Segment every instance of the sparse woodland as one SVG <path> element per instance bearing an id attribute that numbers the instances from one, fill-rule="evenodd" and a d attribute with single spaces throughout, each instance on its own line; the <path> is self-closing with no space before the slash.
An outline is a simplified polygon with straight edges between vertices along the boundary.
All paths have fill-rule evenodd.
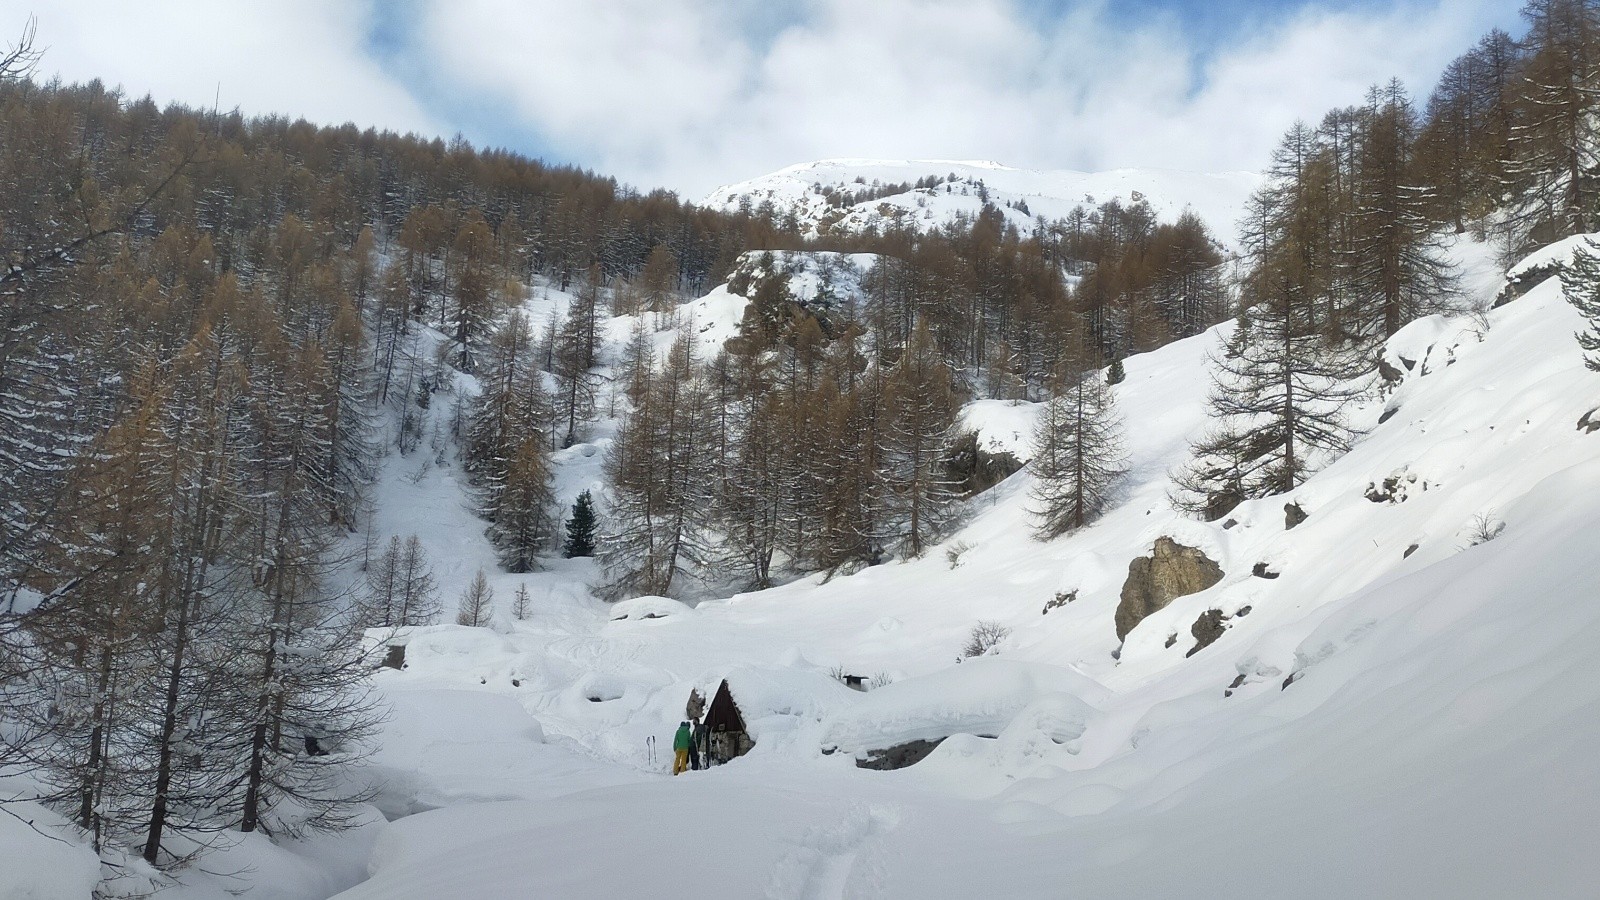
<path id="1" fill-rule="evenodd" d="M 1191 462 L 1174 474 L 1174 502 L 1207 519 L 1219 519 L 1241 501 L 1289 491 L 1347 448 L 1357 436 L 1346 415 L 1351 403 L 1381 389 L 1378 362 L 1383 342 L 1417 317 L 1456 307 L 1456 278 L 1443 251 L 1456 234 L 1469 231 L 1497 243 L 1508 261 L 1534 248 L 1593 228 L 1600 174 L 1600 4 L 1589 0 L 1531 0 L 1522 11 L 1530 29 L 1520 41 L 1497 30 L 1451 64 L 1422 111 L 1397 82 L 1372 88 L 1362 105 L 1330 111 L 1318 126 L 1295 123 L 1275 151 L 1267 183 L 1252 199 L 1247 222 L 1236 331 L 1213 363 L 1212 431 L 1194 446 Z"/>

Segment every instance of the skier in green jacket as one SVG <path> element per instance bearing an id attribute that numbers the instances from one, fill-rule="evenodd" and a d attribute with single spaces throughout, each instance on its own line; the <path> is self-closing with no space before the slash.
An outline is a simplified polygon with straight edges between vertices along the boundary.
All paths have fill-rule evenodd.
<path id="1" fill-rule="evenodd" d="M 688 770 L 688 760 L 691 743 L 691 727 L 689 721 L 683 721 L 675 734 L 673 747 L 675 752 L 673 775 L 675 776 Z"/>

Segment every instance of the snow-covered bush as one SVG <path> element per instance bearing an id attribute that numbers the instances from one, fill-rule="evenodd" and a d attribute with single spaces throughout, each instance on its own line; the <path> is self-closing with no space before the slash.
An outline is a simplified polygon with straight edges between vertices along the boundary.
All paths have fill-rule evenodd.
<path id="1" fill-rule="evenodd" d="M 963 541 L 957 541 L 949 546 L 945 552 L 945 557 L 949 567 L 952 571 L 961 565 L 963 556 L 972 546 Z"/>

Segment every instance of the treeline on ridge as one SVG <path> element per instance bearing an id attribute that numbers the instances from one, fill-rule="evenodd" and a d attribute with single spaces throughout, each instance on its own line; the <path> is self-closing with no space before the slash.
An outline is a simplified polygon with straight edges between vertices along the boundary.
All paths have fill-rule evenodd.
<path id="1" fill-rule="evenodd" d="M 1253 196 L 1244 228 L 1245 271 L 1241 280 L 1237 328 L 1212 364 L 1211 431 L 1193 446 L 1192 459 L 1175 473 L 1174 501 L 1207 519 L 1219 519 L 1240 502 L 1292 491 L 1321 466 L 1348 449 L 1358 435 L 1348 418 L 1352 403 L 1383 389 L 1379 364 L 1383 343 L 1408 323 L 1431 312 L 1460 311 L 1458 277 L 1446 250 L 1461 232 L 1495 243 L 1508 263 L 1537 247 L 1593 229 L 1600 207 L 1600 3 L 1595 0 L 1530 0 L 1521 11 L 1529 29 L 1520 40 L 1496 29 L 1450 64 L 1421 112 L 1398 81 L 1372 88 L 1362 105 L 1331 110 L 1316 127 L 1296 122 L 1274 153 L 1266 185 Z"/>

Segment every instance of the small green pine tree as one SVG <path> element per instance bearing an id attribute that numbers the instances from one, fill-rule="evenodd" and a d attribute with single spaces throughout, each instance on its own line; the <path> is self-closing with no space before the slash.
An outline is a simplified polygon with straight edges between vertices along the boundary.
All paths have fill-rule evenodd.
<path id="1" fill-rule="evenodd" d="M 572 515 L 566 524 L 567 537 L 564 547 L 564 554 L 567 558 L 588 557 L 594 555 L 597 523 L 590 492 L 586 489 L 578 497 L 572 508 Z"/>
<path id="2" fill-rule="evenodd" d="M 1126 374 L 1122 360 L 1119 358 L 1112 361 L 1108 369 L 1107 376 L 1107 384 L 1113 386 L 1119 384 L 1125 380 Z"/>

